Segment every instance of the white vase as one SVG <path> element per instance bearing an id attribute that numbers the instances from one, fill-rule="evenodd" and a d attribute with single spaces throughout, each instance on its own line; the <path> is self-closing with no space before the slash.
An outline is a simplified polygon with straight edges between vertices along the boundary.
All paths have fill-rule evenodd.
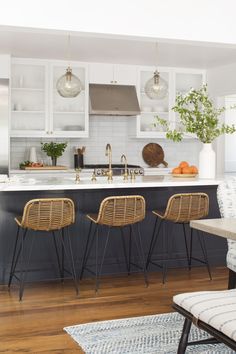
<path id="1" fill-rule="evenodd" d="M 200 152 L 199 157 L 199 178 L 215 178 L 216 170 L 216 156 L 215 152 L 212 147 L 212 144 L 210 143 L 206 143 L 202 145 L 204 146 Z"/>
<path id="2" fill-rule="evenodd" d="M 37 158 L 36 149 L 35 147 L 31 147 L 30 150 L 29 157 L 29 161 L 32 162 L 37 162 Z"/>

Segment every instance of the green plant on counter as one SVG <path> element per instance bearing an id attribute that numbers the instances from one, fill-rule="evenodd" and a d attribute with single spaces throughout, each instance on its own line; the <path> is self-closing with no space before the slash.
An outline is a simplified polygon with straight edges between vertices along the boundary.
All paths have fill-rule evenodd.
<path id="1" fill-rule="evenodd" d="M 215 107 L 213 102 L 209 97 L 207 90 L 207 85 L 203 85 L 199 90 L 191 89 L 187 94 L 177 94 L 176 99 L 175 106 L 171 108 L 174 112 L 179 113 L 180 123 L 183 127 L 183 130 L 171 129 L 169 124 L 166 120 L 156 116 L 157 123 L 163 126 L 166 131 L 166 138 L 170 139 L 176 142 L 178 142 L 182 140 L 185 133 L 190 133 L 195 134 L 200 141 L 204 143 L 211 143 L 214 139 L 223 134 L 233 134 L 236 130 L 235 124 L 230 126 L 219 122 L 220 115 L 227 109 L 225 107 L 217 108 Z M 229 108 L 236 108 L 236 106 L 232 106 Z"/>
<path id="2" fill-rule="evenodd" d="M 51 142 L 49 143 L 41 143 L 41 150 L 45 152 L 47 155 L 53 158 L 57 158 L 61 156 L 63 156 L 62 155 L 66 148 L 68 143 L 59 143 Z"/>

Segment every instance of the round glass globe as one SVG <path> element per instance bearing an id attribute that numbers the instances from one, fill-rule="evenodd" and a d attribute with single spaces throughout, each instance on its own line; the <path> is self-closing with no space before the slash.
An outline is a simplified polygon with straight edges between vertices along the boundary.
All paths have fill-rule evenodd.
<path id="1" fill-rule="evenodd" d="M 68 67 L 65 74 L 58 79 L 56 86 L 56 88 L 59 94 L 63 97 L 67 97 L 67 98 L 71 97 L 75 97 L 79 95 L 79 94 L 82 90 L 82 84 L 79 78 L 73 74 L 72 73 L 72 69 L 69 67 Z"/>
<path id="2" fill-rule="evenodd" d="M 168 85 L 166 81 L 160 77 L 160 74 L 156 71 L 155 70 L 154 75 L 151 79 L 149 79 L 145 85 L 145 92 L 147 96 L 151 99 L 162 99 L 166 97 L 168 93 Z"/>

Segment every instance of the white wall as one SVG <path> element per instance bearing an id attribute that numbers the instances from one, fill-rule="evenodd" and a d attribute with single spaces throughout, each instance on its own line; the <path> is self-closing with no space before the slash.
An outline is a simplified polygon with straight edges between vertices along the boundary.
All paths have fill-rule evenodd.
<path id="1" fill-rule="evenodd" d="M 236 93 L 236 63 L 233 63 L 228 65 L 212 68 L 214 69 L 209 69 L 207 72 L 207 77 L 208 87 L 209 91 L 213 97 L 217 97 L 230 95 Z"/>
<path id="2" fill-rule="evenodd" d="M 201 145 L 197 140 L 187 139 L 180 143 L 175 143 L 168 140 L 152 139 L 142 139 L 132 138 L 128 136 L 128 131 L 129 117 L 100 117 L 92 116 L 90 120 L 90 137 L 85 139 L 66 139 L 69 143 L 64 155 L 59 159 L 58 163 L 73 168 L 73 162 L 74 146 L 79 147 L 86 146 L 84 160 L 84 164 L 107 163 L 107 158 L 105 155 L 105 147 L 108 142 L 112 145 L 112 159 L 113 163 L 120 163 L 120 158 L 123 153 L 126 154 L 129 164 L 135 164 L 145 166 L 142 156 L 142 150 L 145 145 L 151 142 L 156 142 L 162 146 L 165 154 L 165 160 L 169 163 L 169 167 L 173 167 L 179 164 L 179 161 L 186 160 L 193 164 L 198 165 L 198 156 Z M 38 158 L 39 161 L 47 156 L 40 151 L 40 142 L 46 139 L 11 139 L 11 169 L 18 168 L 20 162 L 29 159 L 29 151 L 31 146 L 36 146 Z M 56 139 L 61 142 L 62 139 Z"/>
<path id="3" fill-rule="evenodd" d="M 158 38 L 194 40 L 207 42 L 230 43 L 236 43 L 236 23 L 235 18 L 236 8 L 236 4 L 235 0 L 136 0 L 98 0 L 69 0 L 65 1 L 45 0 L 9 0 L 4 2 L 0 12 L 0 24 L 5 25 L 29 27 L 35 28 L 60 29 L 74 31 L 94 32 L 106 34 L 128 35 L 135 36 Z"/>

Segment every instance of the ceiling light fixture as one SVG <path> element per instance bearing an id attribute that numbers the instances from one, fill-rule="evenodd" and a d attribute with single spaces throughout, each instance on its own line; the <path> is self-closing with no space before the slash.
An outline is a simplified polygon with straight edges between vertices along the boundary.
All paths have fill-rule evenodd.
<path id="1" fill-rule="evenodd" d="M 68 63 L 68 68 L 66 69 L 66 73 L 59 78 L 56 85 L 56 88 L 58 92 L 62 97 L 69 98 L 75 97 L 79 95 L 82 90 L 82 84 L 79 78 L 72 73 L 72 69 L 70 63 L 70 35 L 68 35 L 67 55 Z"/>
<path id="2" fill-rule="evenodd" d="M 162 78 L 161 78 L 160 74 L 157 69 L 158 49 L 157 42 L 156 44 L 156 69 L 154 73 L 153 77 L 146 82 L 144 90 L 145 90 L 145 94 L 151 99 L 155 100 L 157 99 L 161 99 L 165 98 L 168 93 L 168 85 L 166 81 Z"/>

